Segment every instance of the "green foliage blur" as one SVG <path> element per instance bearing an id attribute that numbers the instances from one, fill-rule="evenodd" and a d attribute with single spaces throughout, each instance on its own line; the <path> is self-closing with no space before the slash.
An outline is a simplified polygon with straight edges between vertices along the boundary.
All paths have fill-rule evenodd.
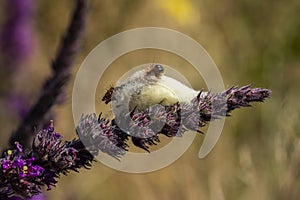
<path id="1" fill-rule="evenodd" d="M 271 200 L 290 199 L 298 199 L 300 195 L 300 105 L 299 101 L 300 67 L 300 22 L 299 17 L 300 1 L 292 0 L 285 1 L 235 0 L 218 1 L 176 0 L 144 0 L 90 0 L 90 13 L 82 46 L 82 50 L 76 60 L 74 75 L 67 89 L 67 99 L 65 104 L 53 108 L 56 113 L 55 122 L 57 131 L 64 134 L 65 139 L 71 139 L 75 137 L 74 124 L 72 116 L 71 101 L 72 87 L 75 75 L 84 59 L 92 49 L 102 41 L 122 31 L 139 27 L 153 26 L 174 29 L 190 36 L 202 45 L 217 64 L 227 88 L 236 85 L 241 86 L 252 83 L 254 87 L 264 87 L 272 90 L 272 98 L 263 103 L 257 103 L 251 108 L 234 110 L 231 117 L 227 118 L 221 137 L 213 151 L 204 159 L 200 160 L 197 155 L 204 136 L 198 135 L 193 144 L 175 163 L 161 170 L 144 174 L 131 174 L 119 172 L 109 168 L 97 161 L 91 170 L 81 170 L 79 174 L 75 173 L 60 178 L 57 187 L 45 194 L 48 199 L 92 200 L 105 199 L 135 199 L 148 200 L 161 199 L 165 200 L 232 199 L 246 200 L 251 199 Z M 17 90 L 28 95 L 33 103 L 44 80 L 50 73 L 49 64 L 54 55 L 61 36 L 66 28 L 73 5 L 72 1 L 51 0 L 53 1 L 37 1 L 34 23 L 34 31 L 36 44 L 34 54 L 26 67 L 22 69 L 11 85 Z M 167 63 L 180 71 L 186 71 L 187 77 L 196 89 L 206 88 L 201 78 L 193 76 L 192 69 L 186 69 L 184 65 L 188 65 L 185 61 L 173 55 L 158 51 L 144 51 L 127 54 L 113 63 L 104 80 L 98 85 L 99 93 L 96 97 L 97 111 L 109 112 L 109 106 L 101 103 L 101 96 L 114 82 L 108 80 L 117 80 L 116 69 L 128 69 L 139 64 L 155 62 Z M 11 131 L 15 129 L 19 119 L 6 113 L 1 101 L 1 145 L 4 145 Z M 4 77 L 1 81 L 2 88 L 6 81 Z M 197 84 L 198 79 L 201 85 Z"/>

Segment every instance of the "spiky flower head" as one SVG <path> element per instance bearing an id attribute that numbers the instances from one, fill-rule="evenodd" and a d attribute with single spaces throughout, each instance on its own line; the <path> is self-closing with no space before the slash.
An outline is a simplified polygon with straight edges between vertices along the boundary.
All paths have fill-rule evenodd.
<path id="1" fill-rule="evenodd" d="M 0 178 L 1 182 L 0 187 L 0 195 L 1 199 L 5 199 L 12 195 L 19 195 L 23 197 L 30 197 L 41 192 L 41 186 L 45 179 L 44 175 L 45 169 L 36 163 L 36 158 L 29 152 L 23 152 L 22 146 L 16 141 L 16 150 L 8 150 L 4 153 L 4 157 L 0 159 Z"/>

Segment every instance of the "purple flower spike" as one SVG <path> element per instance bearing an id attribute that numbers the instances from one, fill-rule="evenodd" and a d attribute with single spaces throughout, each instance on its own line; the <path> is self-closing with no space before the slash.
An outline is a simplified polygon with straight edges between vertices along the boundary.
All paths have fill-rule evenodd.
<path id="1" fill-rule="evenodd" d="M 251 106 L 250 103 L 255 102 L 262 102 L 271 95 L 271 91 L 267 89 L 257 88 L 252 89 L 250 84 L 241 88 L 233 87 L 223 92 L 215 94 L 211 92 L 204 93 L 200 92 L 198 96 L 193 99 L 190 103 L 178 103 L 172 106 L 160 107 L 153 106 L 148 110 L 141 111 L 135 109 L 131 112 L 126 114 L 122 114 L 111 121 L 111 125 L 106 119 L 105 123 L 105 127 L 99 125 L 100 130 L 96 131 L 99 132 L 109 130 L 110 135 L 115 135 L 116 138 L 124 138 L 118 144 L 126 147 L 126 141 L 131 137 L 133 144 L 149 152 L 149 146 L 155 145 L 160 141 L 158 135 L 159 133 L 169 137 L 180 136 L 187 130 L 196 131 L 202 133 L 199 129 L 211 121 L 222 117 L 229 116 L 231 111 L 237 108 Z M 85 141 L 89 134 L 90 135 L 94 133 L 92 129 L 90 129 L 85 131 Z M 79 129 L 83 129 L 81 120 Z M 90 116 L 86 116 L 82 118 L 82 120 L 86 119 Z M 97 142 L 91 138 L 88 140 Z M 90 143 L 84 143 L 89 147 Z M 98 149 L 103 151 L 99 145 Z M 82 139 L 82 134 L 78 134 Z M 158 126 L 162 129 L 157 130 Z"/>
<path id="2" fill-rule="evenodd" d="M 172 106 L 153 106 L 147 110 L 142 111 L 135 109 L 129 113 L 125 114 L 121 114 L 111 121 L 107 119 L 99 117 L 97 122 L 95 114 L 83 116 L 80 121 L 77 128 L 77 133 L 80 138 L 86 147 L 93 155 L 97 155 L 99 150 L 112 156 L 118 158 L 124 154 L 124 150 L 129 146 L 126 143 L 130 137 L 134 145 L 139 147 L 149 152 L 149 146 L 154 145 L 160 142 L 158 134 L 162 134 L 169 137 L 180 136 L 187 130 L 196 131 L 202 133 L 199 129 L 211 121 L 222 117 L 229 116 L 231 111 L 237 108 L 244 107 L 249 107 L 251 102 L 262 102 L 271 95 L 271 91 L 267 89 L 257 88 L 252 89 L 249 85 L 240 88 L 233 87 L 223 92 L 215 94 L 211 92 L 203 93 L 202 92 L 189 103 L 178 103 Z"/>

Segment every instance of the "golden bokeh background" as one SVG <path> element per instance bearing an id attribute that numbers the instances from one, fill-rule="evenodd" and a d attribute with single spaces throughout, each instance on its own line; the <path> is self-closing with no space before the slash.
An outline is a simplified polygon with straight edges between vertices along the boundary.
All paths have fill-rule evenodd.
<path id="1" fill-rule="evenodd" d="M 114 199 L 169 200 L 188 200 L 209 199 L 213 200 L 234 199 L 246 200 L 255 199 L 297 199 L 300 195 L 300 116 L 299 92 L 300 76 L 300 25 L 299 16 L 300 2 L 295 0 L 282 1 L 236 0 L 217 1 L 177 0 L 100 0 L 90 0 L 90 10 L 85 34 L 82 43 L 82 49 L 76 59 L 72 78 L 67 87 L 67 97 L 65 103 L 54 108 L 56 129 L 67 140 L 73 139 L 75 135 L 71 104 L 72 87 L 76 73 L 84 59 L 92 49 L 102 41 L 122 31 L 134 28 L 150 26 L 174 29 L 192 37 L 204 47 L 216 63 L 222 75 L 226 88 L 236 85 L 242 86 L 251 83 L 257 87 L 264 87 L 272 90 L 272 98 L 263 103 L 255 103 L 253 107 L 234 110 L 231 117 L 227 118 L 221 137 L 213 151 L 204 159 L 200 160 L 197 155 L 203 139 L 203 135 L 198 135 L 189 149 L 173 164 L 158 171 L 144 174 L 132 174 L 115 171 L 98 162 L 94 164 L 91 170 L 83 170 L 60 178 L 57 187 L 45 193 L 46 199 L 84 200 Z M 36 1 L 36 14 L 33 21 L 35 49 L 30 61 L 8 80 L 1 69 L 1 91 L 10 88 L 27 95 L 33 104 L 43 83 L 50 72 L 49 63 L 53 59 L 57 47 L 67 25 L 74 2 L 70 0 L 65 1 L 53 0 L 51 1 Z M 109 112 L 109 107 L 100 102 L 101 95 L 122 75 L 119 69 L 125 70 L 144 63 L 159 62 L 173 66 L 179 71 L 183 71 L 195 89 L 206 89 L 201 77 L 196 76 L 191 66 L 187 67 L 188 63 L 176 56 L 163 52 L 151 50 L 133 52 L 123 56 L 114 62 L 98 85 L 96 99 L 97 112 Z M 18 117 L 10 114 L 3 101 L 6 92 L 2 92 L 0 104 L 1 134 L 1 150 L 5 145 L 11 131 L 15 129 L 19 121 Z M 1 2 L 1 13 L 5 12 Z"/>

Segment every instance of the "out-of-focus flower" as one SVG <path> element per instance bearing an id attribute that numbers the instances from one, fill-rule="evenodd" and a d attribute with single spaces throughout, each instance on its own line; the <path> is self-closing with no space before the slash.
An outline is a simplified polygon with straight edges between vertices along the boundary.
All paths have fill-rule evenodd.
<path id="1" fill-rule="evenodd" d="M 18 67 L 28 60 L 28 59 L 32 53 L 33 49 L 33 37 L 31 21 L 34 13 L 34 0 L 8 0 L 4 3 L 6 3 L 6 7 L 7 19 L 2 29 L 1 38 L 1 45 L 3 54 L 4 54 L 7 67 L 14 68 Z"/>
<path id="2" fill-rule="evenodd" d="M 43 195 L 41 194 L 37 195 L 36 195 L 28 199 L 29 200 L 44 200 L 45 199 Z M 9 200 L 25 200 L 21 197 L 17 196 L 13 196 L 9 198 L 7 199 Z"/>
<path id="3" fill-rule="evenodd" d="M 10 81 L 17 71 L 21 67 L 29 60 L 34 49 L 34 43 L 32 27 L 32 20 L 34 13 L 34 0 L 6 0 L 5 3 L 5 18 L 3 26 L 1 27 L 0 40 L 1 57 L 3 58 L 3 67 L 9 78 L 6 78 Z M 22 118 L 26 115 L 29 109 L 28 102 L 24 95 L 20 94 L 16 95 L 11 87 L 8 91 L 8 97 L 6 100 L 9 110 L 12 115 L 16 115 Z"/>
<path id="4" fill-rule="evenodd" d="M 197 20 L 199 17 L 199 11 L 195 9 L 195 7 L 191 1 L 189 0 L 165 0 L 163 1 L 157 0 L 153 2 L 155 2 L 157 6 L 167 13 L 170 17 L 170 18 L 175 20 L 175 21 L 181 25 L 191 24 L 197 22 Z"/>
<path id="5" fill-rule="evenodd" d="M 7 99 L 7 105 L 11 113 L 16 114 L 22 119 L 27 114 L 30 107 L 29 108 L 29 103 L 27 99 L 23 95 L 11 94 Z"/>
<path id="6" fill-rule="evenodd" d="M 44 200 L 45 199 L 43 194 L 42 193 L 37 195 L 36 195 L 30 198 L 29 200 Z"/>

